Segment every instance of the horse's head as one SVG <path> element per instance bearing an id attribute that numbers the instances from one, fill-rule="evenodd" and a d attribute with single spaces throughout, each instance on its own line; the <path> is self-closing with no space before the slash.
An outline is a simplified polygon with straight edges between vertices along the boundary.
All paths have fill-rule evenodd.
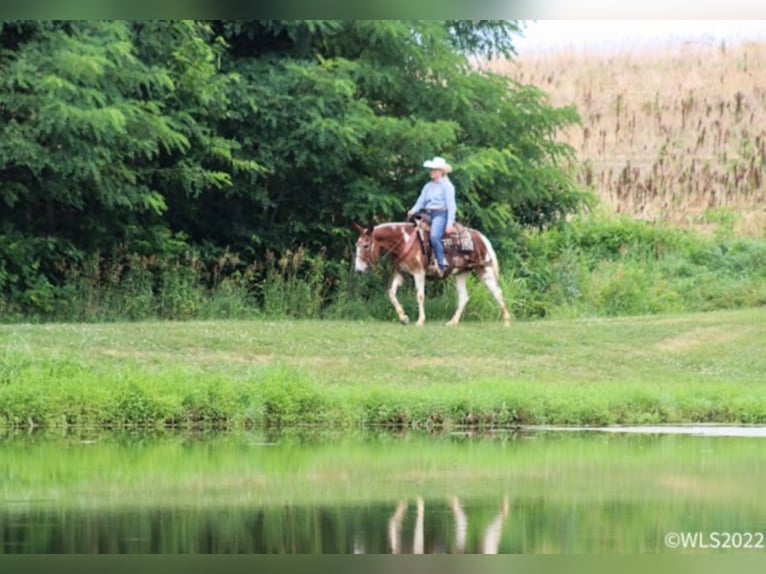
<path id="1" fill-rule="evenodd" d="M 373 236 L 373 226 L 371 223 L 366 229 L 354 222 L 354 229 L 358 232 L 359 237 L 356 243 L 355 270 L 361 273 L 366 272 L 371 264 L 377 258 L 378 253 Z"/>

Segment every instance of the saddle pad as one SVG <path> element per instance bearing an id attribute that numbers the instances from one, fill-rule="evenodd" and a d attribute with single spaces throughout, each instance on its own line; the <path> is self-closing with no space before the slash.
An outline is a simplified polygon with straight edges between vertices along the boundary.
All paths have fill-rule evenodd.
<path id="1" fill-rule="evenodd" d="M 473 239 L 470 233 L 467 229 L 463 229 L 458 232 L 443 236 L 442 243 L 445 249 L 453 249 L 464 252 L 473 252 L 475 247 Z"/>

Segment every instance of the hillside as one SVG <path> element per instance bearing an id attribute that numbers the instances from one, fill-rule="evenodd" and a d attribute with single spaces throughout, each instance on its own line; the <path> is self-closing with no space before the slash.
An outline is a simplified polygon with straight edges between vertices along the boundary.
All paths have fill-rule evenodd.
<path id="1" fill-rule="evenodd" d="M 689 44 L 671 51 L 630 52 L 615 54 L 572 52 L 526 55 L 513 62 L 498 63 L 495 69 L 509 74 L 516 80 L 541 86 L 555 106 L 575 105 L 583 122 L 562 135 L 576 150 L 581 163 L 578 180 L 594 188 L 602 199 L 616 211 L 648 219 L 662 219 L 681 224 L 702 225 L 717 218 L 734 217 L 738 231 L 762 236 L 766 219 L 764 177 L 766 162 L 766 44 L 749 43 L 735 46 Z"/>

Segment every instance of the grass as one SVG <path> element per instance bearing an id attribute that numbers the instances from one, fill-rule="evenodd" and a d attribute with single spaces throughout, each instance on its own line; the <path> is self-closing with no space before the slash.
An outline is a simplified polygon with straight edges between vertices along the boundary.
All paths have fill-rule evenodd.
<path id="1" fill-rule="evenodd" d="M 766 63 L 766 43 L 744 43 L 736 46 L 691 44 L 677 50 L 651 50 L 615 53 L 565 52 L 527 55 L 512 64 L 500 63 L 497 68 L 517 80 L 537 85 L 550 94 L 551 103 L 556 106 L 575 105 L 582 118 L 582 125 L 569 130 L 561 136 L 576 149 L 580 162 L 578 181 L 596 190 L 599 196 L 620 213 L 706 227 L 709 212 L 738 213 L 737 232 L 763 236 L 764 177 L 766 169 L 766 133 L 764 129 L 766 94 L 758 72 Z"/>
<path id="2" fill-rule="evenodd" d="M 766 308 L 711 313 L 606 319 L 518 322 L 504 330 L 499 323 L 466 323 L 453 331 L 431 322 L 423 330 L 391 323 L 328 321 L 238 321 L 20 325 L 0 326 L 0 424 L 8 427 L 133 426 L 242 428 L 251 426 L 312 424 L 339 429 L 382 424 L 429 428 L 462 425 L 498 427 L 531 424 L 629 424 L 699 422 L 766 423 L 766 356 L 761 352 L 766 342 Z"/>
<path id="3" fill-rule="evenodd" d="M 516 244 L 524 263 L 514 269 L 523 279 L 511 300 L 515 313 L 525 312 L 531 316 L 536 306 L 545 316 L 558 318 L 676 313 L 757 307 L 766 304 L 766 240 L 734 236 L 732 228 L 722 223 L 716 225 L 715 237 L 706 237 L 702 232 L 623 217 L 607 217 L 595 213 L 574 218 L 565 226 L 527 235 Z M 522 308 L 516 307 L 519 300 L 523 302 Z"/>

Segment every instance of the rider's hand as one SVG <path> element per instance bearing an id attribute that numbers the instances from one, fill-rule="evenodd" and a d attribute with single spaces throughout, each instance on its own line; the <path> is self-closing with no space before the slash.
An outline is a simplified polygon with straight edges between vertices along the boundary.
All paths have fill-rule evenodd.
<path id="1" fill-rule="evenodd" d="M 455 232 L 455 227 L 452 225 L 447 225 L 445 231 L 446 233 L 450 234 Z"/>

